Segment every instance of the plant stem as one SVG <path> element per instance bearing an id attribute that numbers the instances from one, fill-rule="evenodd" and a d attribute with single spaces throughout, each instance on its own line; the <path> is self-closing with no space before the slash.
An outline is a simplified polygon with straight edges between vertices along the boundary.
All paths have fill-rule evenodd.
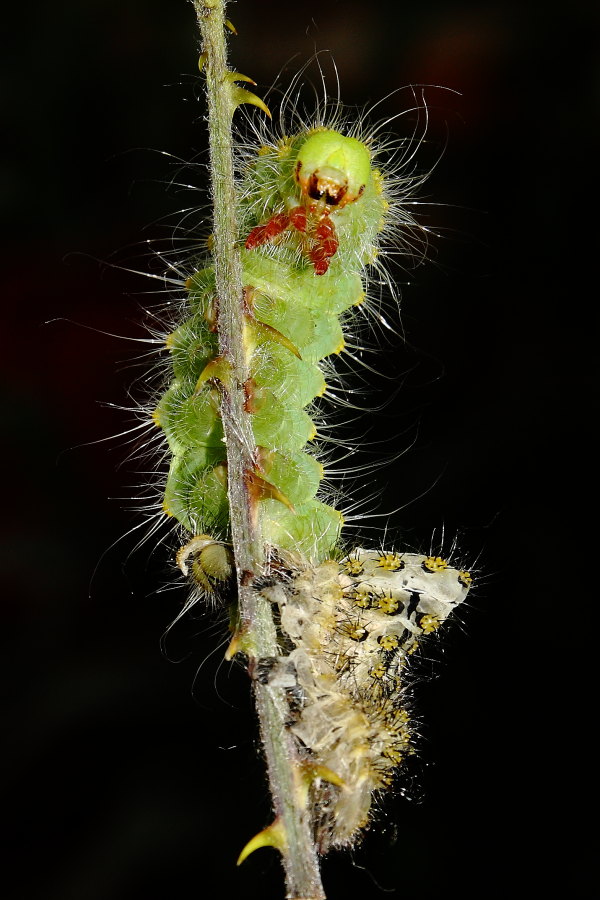
<path id="1" fill-rule="evenodd" d="M 254 442 L 250 418 L 244 411 L 243 383 L 248 379 L 248 368 L 243 347 L 244 315 L 241 263 L 236 246 L 238 240 L 234 183 L 231 120 L 235 107 L 231 95 L 231 84 L 224 79 L 227 74 L 223 0 L 196 0 L 195 6 L 203 40 L 203 49 L 207 59 L 204 67 L 207 83 L 211 186 L 214 208 L 214 257 L 218 310 L 219 353 L 231 364 L 231 389 L 223 392 L 222 416 L 227 448 L 230 516 L 235 558 L 241 586 L 262 568 L 262 551 L 243 476 L 253 465 Z"/>
<path id="2" fill-rule="evenodd" d="M 193 0 L 202 37 L 207 83 L 211 186 L 214 208 L 214 257 L 218 312 L 219 350 L 231 367 L 231 385 L 223 390 L 221 413 L 228 458 L 228 485 L 232 540 L 237 573 L 240 627 L 244 635 L 244 649 L 249 658 L 249 669 L 252 674 L 257 659 L 280 655 L 270 604 L 252 589 L 252 579 L 264 568 L 264 552 L 256 506 L 248 491 L 248 473 L 253 471 L 255 447 L 250 414 L 244 410 L 245 395 L 243 386 L 249 375 L 243 339 L 245 325 L 242 272 L 238 246 L 231 123 L 236 106 L 226 61 L 224 0 Z M 255 697 L 275 814 L 284 834 L 282 853 L 289 900 L 324 900 L 317 854 L 312 836 L 311 817 L 307 806 L 302 764 L 296 740 L 285 726 L 289 711 L 284 689 L 255 681 Z"/>

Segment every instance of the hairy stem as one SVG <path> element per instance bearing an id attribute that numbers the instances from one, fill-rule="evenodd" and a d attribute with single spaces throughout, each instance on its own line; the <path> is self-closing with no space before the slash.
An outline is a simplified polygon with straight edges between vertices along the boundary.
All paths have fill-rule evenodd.
<path id="1" fill-rule="evenodd" d="M 253 466 L 254 443 L 250 419 L 244 412 L 243 385 L 249 375 L 243 346 L 244 312 L 241 265 L 236 246 L 238 238 L 234 186 L 231 121 L 235 106 L 231 94 L 231 82 L 227 81 L 226 50 L 224 34 L 224 3 L 220 0 L 196 0 L 195 6 L 203 40 L 207 86 L 211 182 L 214 211 L 214 257 L 218 310 L 219 352 L 231 365 L 231 387 L 223 392 L 222 417 L 227 446 L 229 501 L 234 550 L 239 579 L 242 588 L 262 567 L 262 550 L 243 475 Z M 252 619 L 252 605 L 246 611 Z"/>
<path id="2" fill-rule="evenodd" d="M 255 449 L 250 415 L 244 409 L 244 384 L 249 375 L 244 344 L 244 302 L 241 264 L 238 249 L 231 121 L 238 102 L 226 62 L 224 0 L 193 0 L 202 36 L 207 83 L 211 186 L 214 208 L 214 256 L 218 310 L 219 349 L 230 370 L 229 383 L 223 389 L 221 412 L 227 449 L 229 498 L 232 540 L 237 572 L 240 617 L 244 648 L 248 654 L 251 673 L 257 659 L 280 655 L 270 605 L 252 589 L 252 578 L 263 570 L 264 550 L 261 538 L 255 500 L 250 496 L 248 474 L 253 470 Z M 291 900 L 320 900 L 324 898 L 303 781 L 303 769 L 296 742 L 285 725 L 288 711 L 284 689 L 255 682 L 255 695 L 276 819 L 283 833 L 281 849 L 287 884 L 287 897 Z"/>

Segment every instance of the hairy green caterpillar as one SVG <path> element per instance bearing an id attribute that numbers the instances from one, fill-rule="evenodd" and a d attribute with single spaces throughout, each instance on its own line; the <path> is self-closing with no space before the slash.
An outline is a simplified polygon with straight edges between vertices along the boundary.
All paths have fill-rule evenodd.
<path id="1" fill-rule="evenodd" d="M 390 220 L 391 201 L 383 176 L 371 165 L 371 153 L 364 143 L 335 129 L 320 127 L 260 147 L 245 167 L 239 191 L 239 217 L 246 246 L 241 250 L 246 309 L 244 343 L 251 375 L 244 387 L 256 448 L 251 484 L 259 502 L 261 529 L 265 543 L 278 549 L 299 551 L 316 563 L 333 553 L 343 520 L 341 513 L 318 497 L 324 467 L 305 449 L 318 432 L 310 414 L 311 404 L 327 390 L 320 362 L 345 347 L 341 315 L 365 299 L 364 269 L 377 258 L 381 234 Z M 228 539 L 227 476 L 220 414 L 218 381 L 225 379 L 215 337 L 216 304 L 213 268 L 206 266 L 188 280 L 188 319 L 167 338 L 175 379 L 158 404 L 153 418 L 165 433 L 173 457 L 165 491 L 164 509 L 192 534 L 207 533 Z"/>

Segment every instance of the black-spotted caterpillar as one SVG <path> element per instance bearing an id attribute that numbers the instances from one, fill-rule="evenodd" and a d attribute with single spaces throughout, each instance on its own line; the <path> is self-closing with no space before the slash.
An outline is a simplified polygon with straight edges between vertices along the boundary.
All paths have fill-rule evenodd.
<path id="1" fill-rule="evenodd" d="M 212 175 L 215 200 L 215 261 L 209 252 L 186 281 L 185 316 L 165 340 L 170 360 L 170 383 L 153 411 L 153 420 L 166 436 L 171 457 L 164 493 L 163 511 L 182 526 L 186 537 L 176 559 L 201 594 L 220 597 L 232 605 L 233 638 L 226 656 L 245 654 L 254 683 L 273 795 L 275 821 L 247 845 L 240 858 L 268 843 L 279 848 L 285 861 L 289 897 L 323 897 L 315 858 L 333 846 L 353 845 L 369 822 L 375 794 L 389 787 L 413 745 L 406 670 L 421 642 L 436 631 L 467 594 L 472 576 L 435 555 L 356 549 L 345 555 L 339 540 L 344 518 L 323 493 L 318 431 L 324 415 L 318 402 L 334 372 L 331 357 L 344 351 L 344 335 L 353 310 L 369 296 L 369 272 L 382 272 L 378 256 L 393 231 L 413 222 L 403 203 L 417 180 L 409 170 L 387 174 L 379 168 L 376 146 L 336 108 L 330 117 L 273 138 L 262 133 L 259 145 L 240 154 L 237 183 L 229 201 L 214 189 L 229 163 Z M 221 127 L 241 102 L 263 103 L 234 83 L 247 78 L 225 68 L 217 16 L 222 0 L 197 5 L 205 44 L 202 62 L 208 73 L 211 128 Z M 255 551 L 240 564 L 235 502 L 241 503 Z M 237 220 L 237 236 L 220 231 L 220 203 Z M 239 296 L 229 297 L 227 285 L 237 283 L 228 268 L 240 272 Z M 231 309 L 238 310 L 237 332 L 230 331 Z M 231 445 L 241 444 L 235 463 Z M 237 597 L 232 575 L 237 569 Z"/>

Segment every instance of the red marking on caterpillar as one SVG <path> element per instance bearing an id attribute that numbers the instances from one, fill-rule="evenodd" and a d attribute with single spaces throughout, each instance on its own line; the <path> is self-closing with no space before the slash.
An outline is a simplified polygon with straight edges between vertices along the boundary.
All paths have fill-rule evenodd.
<path id="1" fill-rule="evenodd" d="M 329 212 L 326 208 L 324 212 L 314 204 L 309 210 L 312 220 L 311 229 L 314 246 L 309 250 L 308 255 L 315 269 L 315 274 L 322 275 L 328 270 L 330 260 L 337 252 L 339 245 L 334 225 L 329 216 Z M 251 250 L 270 242 L 281 234 L 290 226 L 302 233 L 307 232 L 309 220 L 305 207 L 297 206 L 288 213 L 279 213 L 272 216 L 267 223 L 254 227 L 246 239 L 245 248 Z M 314 222 L 315 212 L 317 217 Z"/>

